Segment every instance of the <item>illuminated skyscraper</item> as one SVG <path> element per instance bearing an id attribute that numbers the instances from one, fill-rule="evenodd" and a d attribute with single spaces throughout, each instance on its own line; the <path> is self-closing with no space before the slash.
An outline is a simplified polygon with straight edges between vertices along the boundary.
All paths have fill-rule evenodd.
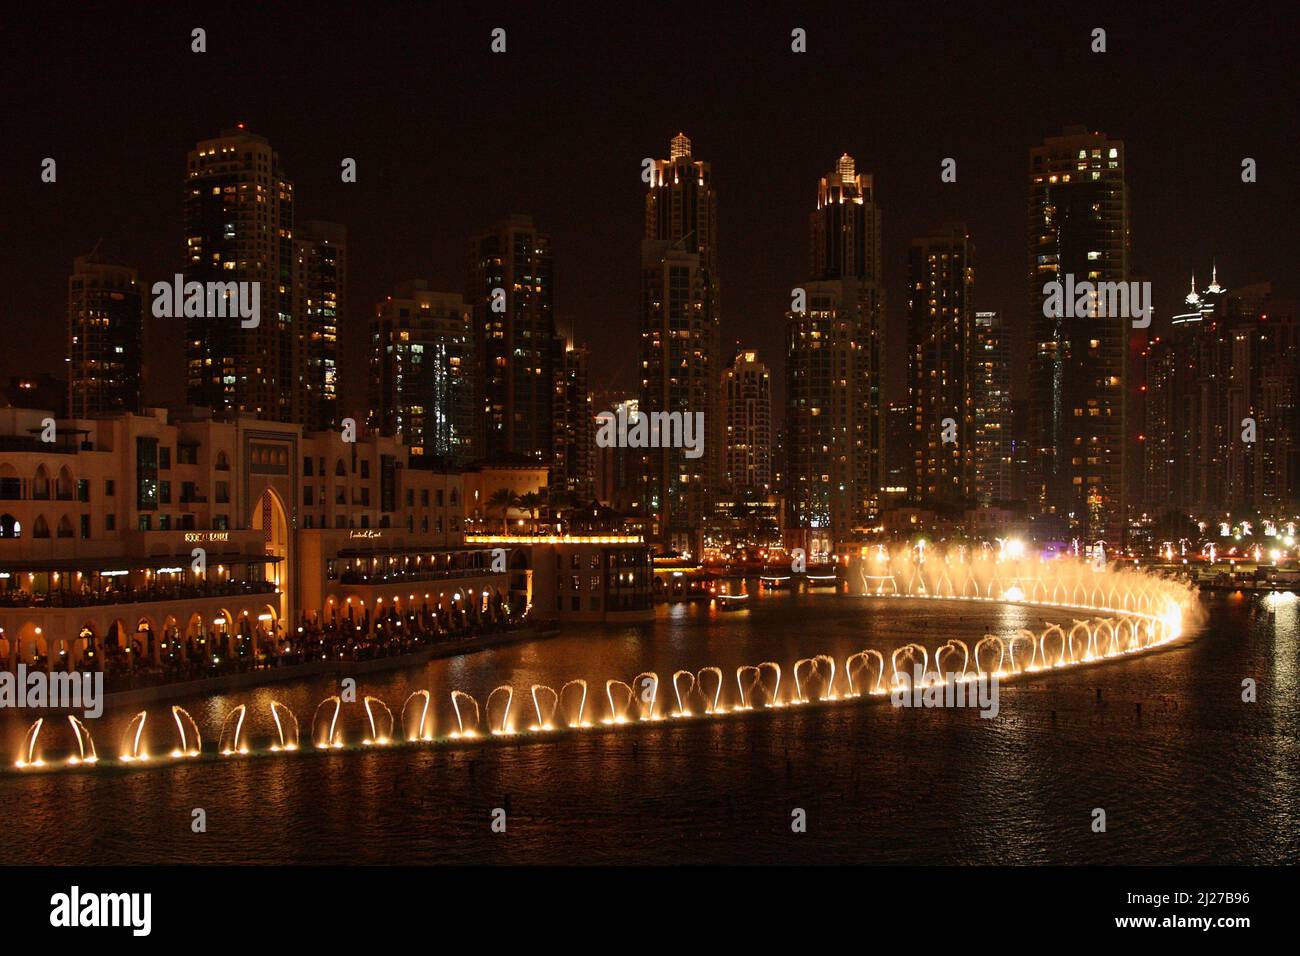
<path id="1" fill-rule="evenodd" d="M 1066 301 L 1063 315 L 1048 315 L 1046 283 L 1129 281 L 1129 216 L 1123 143 L 1077 126 L 1029 150 L 1028 256 L 1029 318 L 1033 349 L 1029 379 L 1030 509 L 1044 519 L 1044 527 L 1058 535 L 1119 543 L 1125 515 L 1126 396 L 1125 386 L 1130 317 L 1073 314 L 1076 303 Z"/>
<path id="2" fill-rule="evenodd" d="M 239 318 L 203 315 L 172 319 L 185 322 L 188 343 L 187 394 L 190 404 L 210 406 L 218 416 L 242 415 L 280 421 L 294 420 L 296 335 L 292 314 L 294 292 L 293 261 L 294 185 L 285 178 L 278 156 L 265 138 L 239 128 L 224 131 L 218 138 L 201 141 L 188 155 L 185 209 L 186 251 L 184 273 L 186 282 L 259 282 L 259 325 L 244 329 Z"/>
<path id="3" fill-rule="evenodd" d="M 650 449 L 647 454 L 645 502 L 651 540 L 681 549 L 698 550 L 700 522 L 706 513 L 710 494 L 718 489 L 721 481 L 722 425 L 718 398 L 720 389 L 719 285 L 716 266 L 717 204 L 709 163 L 693 158 L 690 140 L 680 132 L 671 142 L 669 159 L 654 162 L 645 203 L 645 229 L 641 249 L 642 343 L 641 413 L 704 414 L 705 441 L 701 458 L 687 458 L 681 448 Z"/>
<path id="4" fill-rule="evenodd" d="M 595 433 L 593 426 L 594 417 L 588 380 L 590 351 L 584 347 L 568 345 L 562 353 L 562 361 L 556 383 L 554 436 L 555 456 L 550 485 L 552 489 L 561 489 L 583 504 L 590 502 L 593 494 Z"/>
<path id="5" fill-rule="evenodd" d="M 474 343 L 470 312 L 460 294 L 432 291 L 424 280 L 415 280 L 399 285 L 393 294 L 378 305 L 371 329 L 369 424 L 384 434 L 401 434 L 412 455 L 442 458 L 456 465 L 476 459 L 475 428 Z"/>
<path id="6" fill-rule="evenodd" d="M 770 376 L 767 366 L 760 361 L 755 350 L 745 350 L 737 355 L 731 367 L 723 370 L 722 405 L 724 425 L 725 483 L 733 495 L 746 490 L 766 494 L 772 489 L 772 434 Z"/>
<path id="7" fill-rule="evenodd" d="M 338 398 L 338 336 L 346 311 L 347 242 L 346 228 L 336 223 L 311 221 L 300 224 L 294 240 L 294 298 L 293 309 L 295 336 L 293 400 L 291 420 L 313 430 L 327 430 L 339 425 Z"/>
<path id="8" fill-rule="evenodd" d="M 1011 396 L 1011 346 L 1010 335 L 999 312 L 976 312 L 970 361 L 971 405 L 973 420 L 974 480 L 973 494 L 979 505 L 1011 501 L 1015 498 L 1012 479 L 1013 433 Z"/>
<path id="9" fill-rule="evenodd" d="M 473 315 L 476 354 L 479 454 L 488 459 L 516 455 L 551 464 L 554 455 L 553 434 L 555 388 L 562 362 L 563 340 L 558 337 L 553 310 L 553 270 L 549 236 L 538 232 L 531 217 L 515 215 L 505 218 L 471 240 L 467 300 Z"/>
<path id="10" fill-rule="evenodd" d="M 93 254 L 75 259 L 68 285 L 68 321 L 69 349 L 68 414 L 73 417 L 86 417 L 109 412 L 140 412 L 143 362 L 143 298 L 135 270 Z"/>
<path id="11" fill-rule="evenodd" d="M 975 429 L 972 362 L 975 330 L 973 245 L 964 225 L 952 225 L 941 235 L 912 241 L 909 257 L 909 296 L 910 398 L 914 414 L 914 474 L 913 499 L 923 505 L 965 505 L 975 496 Z"/>
<path id="12" fill-rule="evenodd" d="M 880 216 L 871 175 L 857 173 L 852 157 L 845 155 L 819 183 L 817 206 L 811 217 L 813 276 L 801 287 L 806 301 L 786 314 L 787 340 L 786 484 L 790 527 L 818 532 L 812 540 L 827 542 L 847 537 L 877 518 L 884 475 L 880 364 L 884 297 L 880 284 Z"/>
<path id="13" fill-rule="evenodd" d="M 1146 480 L 1152 490 L 1148 508 L 1158 518 L 1170 510 L 1210 519 L 1228 512 L 1258 512 L 1276 517 L 1294 509 L 1300 498 L 1300 324 L 1295 303 L 1276 299 L 1268 282 L 1229 291 L 1218 284 L 1216 275 L 1208 288 L 1198 294 L 1194 287 L 1186 299 L 1187 311 L 1173 318 L 1169 334 L 1152 342 Z"/>

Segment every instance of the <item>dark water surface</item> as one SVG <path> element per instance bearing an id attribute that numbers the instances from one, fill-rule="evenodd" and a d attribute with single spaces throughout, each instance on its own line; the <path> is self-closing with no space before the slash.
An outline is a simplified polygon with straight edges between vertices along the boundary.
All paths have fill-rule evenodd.
<path id="1" fill-rule="evenodd" d="M 1018 863 L 1295 863 L 1300 855 L 1300 602 L 1237 597 L 1206 599 L 1207 620 L 1167 651 L 1002 685 L 999 717 L 982 720 L 975 709 L 899 710 L 879 701 L 769 712 L 689 723 L 590 731 L 547 739 L 236 759 L 154 767 L 31 774 L 0 771 L 1 863 L 673 863 L 762 862 Z M 735 667 L 774 659 L 787 670 L 797 658 L 827 652 L 841 665 L 848 653 L 918 640 L 928 646 L 1072 618 L 1068 611 L 784 593 L 756 598 L 750 611 L 724 615 L 700 606 L 663 606 L 652 625 L 570 627 L 560 636 L 359 679 L 358 692 L 384 698 L 398 719 L 402 701 L 415 688 L 432 690 L 439 737 L 455 726 L 449 691 L 461 689 L 484 701 L 494 686 L 512 683 L 517 707 L 529 707 L 528 686 L 584 677 L 602 715 L 605 680 L 657 670 L 667 695 L 672 671 L 719 665 L 733 700 Z M 276 699 L 297 713 L 306 744 L 316 703 L 339 688 L 335 679 L 315 679 L 179 702 L 193 715 L 210 747 L 231 707 L 248 704 L 247 730 L 260 748 L 274 731 L 268 704 Z M 102 755 L 114 755 L 134 708 L 88 722 Z M 168 703 L 150 705 L 147 735 L 154 754 L 174 746 Z M 12 711 L 0 718 L 6 761 L 16 755 L 27 720 Z M 344 733 L 351 743 L 364 734 L 360 703 L 343 708 Z M 491 810 L 509 805 L 507 833 L 490 832 Z M 1241 683 L 1248 676 L 1258 683 L 1258 702 L 1242 703 Z M 47 748 L 61 753 L 70 743 L 52 722 Z M 806 811 L 807 833 L 790 832 L 793 809 Z M 206 810 L 207 833 L 191 832 L 192 810 Z M 1106 810 L 1107 832 L 1092 832 L 1092 810 Z"/>

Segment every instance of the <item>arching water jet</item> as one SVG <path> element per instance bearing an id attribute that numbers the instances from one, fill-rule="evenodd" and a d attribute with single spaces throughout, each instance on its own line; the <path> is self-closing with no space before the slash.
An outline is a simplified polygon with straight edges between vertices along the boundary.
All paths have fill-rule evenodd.
<path id="1" fill-rule="evenodd" d="M 170 756 L 174 758 L 197 757 L 201 752 L 202 746 L 201 739 L 197 725 L 189 713 L 177 705 L 172 705 L 171 712 L 177 729 L 179 741 L 177 748 L 172 750 Z"/>
<path id="2" fill-rule="evenodd" d="M 432 740 L 432 728 L 428 725 L 432 699 L 430 691 L 424 688 L 410 693 L 402 706 L 401 717 L 404 738 L 408 741 Z"/>
<path id="3" fill-rule="evenodd" d="M 277 732 L 278 742 L 271 747 L 272 751 L 296 751 L 299 746 L 299 725 L 297 719 L 292 710 L 277 701 L 271 701 L 270 709 Z"/>

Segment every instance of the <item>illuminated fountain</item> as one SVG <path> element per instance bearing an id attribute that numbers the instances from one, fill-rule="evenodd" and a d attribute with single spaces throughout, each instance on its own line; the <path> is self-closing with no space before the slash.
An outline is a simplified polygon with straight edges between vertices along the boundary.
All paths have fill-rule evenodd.
<path id="1" fill-rule="evenodd" d="M 173 705 L 171 710 L 177 729 L 179 737 L 179 744 L 169 755 L 174 758 L 195 757 L 200 755 L 202 749 L 201 738 L 197 725 L 189 713 L 179 706 Z"/>
<path id="2" fill-rule="evenodd" d="M 742 665 L 736 669 L 736 679 L 738 691 L 738 700 L 737 709 L 742 710 L 752 710 L 760 682 L 761 675 L 758 667 L 751 665 Z"/>
<path id="3" fill-rule="evenodd" d="M 38 718 L 29 728 L 24 737 L 20 756 L 14 765 L 21 769 L 28 767 L 42 767 L 44 763 L 39 754 L 36 747 L 40 732 L 44 722 L 44 718 Z"/>
<path id="4" fill-rule="evenodd" d="M 403 705 L 401 715 L 404 738 L 409 742 L 432 739 L 433 729 L 429 721 L 432 700 L 430 692 L 425 688 L 411 693 Z"/>
<path id="5" fill-rule="evenodd" d="M 588 727 L 592 724 L 586 720 L 587 682 L 581 679 L 568 681 L 562 686 L 558 696 L 557 709 L 561 718 L 566 721 L 566 726 L 570 728 Z"/>
<path id="6" fill-rule="evenodd" d="M 659 685 L 659 676 L 654 672 L 642 672 L 633 679 L 631 686 L 637 690 L 635 702 L 636 716 L 641 721 L 651 721 L 661 719 L 662 715 L 656 711 L 656 707 Z"/>
<path id="7" fill-rule="evenodd" d="M 78 748 L 78 755 L 68 757 L 68 764 L 95 764 L 99 759 L 90 732 L 79 719 L 72 715 L 68 715 L 67 718 L 73 730 Z"/>
<path id="8" fill-rule="evenodd" d="M 513 701 L 513 689 L 508 685 L 500 685 L 489 694 L 486 705 L 488 728 L 493 735 L 504 735 L 513 733 L 513 725 L 511 721 L 511 709 Z"/>
<path id="9" fill-rule="evenodd" d="M 558 705 L 558 696 L 554 690 L 548 686 L 535 684 L 530 687 L 537 721 L 529 729 L 533 731 L 549 731 L 555 729 L 555 712 Z"/>
<path id="10" fill-rule="evenodd" d="M 619 680 L 609 678 L 605 685 L 607 699 L 609 707 L 609 716 L 601 721 L 605 724 L 623 724 L 629 721 L 635 698 L 635 693 L 631 686 Z"/>
<path id="11" fill-rule="evenodd" d="M 243 725 L 246 714 L 246 705 L 240 704 L 227 715 L 223 722 L 218 745 L 218 751 L 222 756 L 245 755 L 250 751 L 242 736 Z"/>
<path id="12" fill-rule="evenodd" d="M 90 732 L 80 720 L 72 715 L 67 715 L 77 750 L 65 759 L 68 766 L 93 765 L 99 760 Z M 24 735 L 19 756 L 14 762 L 17 769 L 40 768 L 46 765 L 38 745 L 41 732 L 45 725 L 45 718 L 42 717 L 33 722 Z"/>
<path id="13" fill-rule="evenodd" d="M 883 694 L 884 657 L 879 651 L 868 649 L 849 656 L 844 664 L 849 697 L 859 697 L 864 692 L 871 694 Z M 872 662 L 875 661 L 875 683 L 870 682 Z M 864 684 L 859 684 L 858 679 L 864 675 L 868 678 Z"/>
<path id="14" fill-rule="evenodd" d="M 451 692 L 451 697 L 456 717 L 458 730 L 451 733 L 452 738 L 477 736 L 480 717 L 480 710 L 477 700 L 470 695 L 458 690 Z"/>
<path id="15" fill-rule="evenodd" d="M 277 743 L 271 746 L 271 751 L 296 751 L 299 746 L 299 726 L 298 721 L 292 710 L 277 701 L 272 701 L 270 708 L 277 733 Z"/>
<path id="16" fill-rule="evenodd" d="M 337 749 L 343 746 L 339 717 L 341 708 L 341 698 L 337 695 L 332 695 L 318 704 L 312 720 L 312 738 L 314 746 L 318 749 Z"/>
<path id="17" fill-rule="evenodd" d="M 124 733 L 120 756 L 120 760 L 125 763 L 137 761 L 147 761 L 149 756 L 143 735 L 143 731 L 147 718 L 147 712 L 141 711 L 130 721 Z"/>
<path id="18" fill-rule="evenodd" d="M 363 700 L 369 728 L 369 735 L 362 740 L 364 746 L 384 746 L 392 741 L 393 719 L 391 711 L 381 699 L 367 695 Z"/>
<path id="19" fill-rule="evenodd" d="M 1005 542 L 1002 548 L 956 549 L 947 553 L 919 546 L 891 553 L 880 547 L 863 555 L 863 591 L 870 602 L 892 599 L 1005 602 L 1061 611 L 1062 624 L 1047 620 L 1038 626 L 985 634 L 972 644 L 955 636 L 933 647 L 910 641 L 890 650 L 863 648 L 839 660 L 825 653 L 802 657 L 787 668 L 772 660 L 736 666 L 734 685 L 717 665 L 675 670 L 671 677 L 672 696 L 660 704 L 660 677 L 649 670 L 628 681 L 605 677 L 603 694 L 589 698 L 587 679 L 567 680 L 558 691 L 543 684 L 530 685 L 531 714 L 517 718 L 512 685 L 502 684 L 489 692 L 484 707 L 467 691 L 451 691 L 452 730 L 441 742 L 544 732 L 576 731 L 600 725 L 613 729 L 667 719 L 719 719 L 726 715 L 796 706 L 832 706 L 838 701 L 884 696 L 919 679 L 927 686 L 989 678 L 1004 680 L 1138 654 L 1169 644 L 1181 635 L 1185 616 L 1195 608 L 1194 592 L 1183 584 L 1127 567 L 1100 568 L 1092 561 L 1062 558 L 1047 561 L 1026 555 L 1024 549 Z M 419 689 L 408 695 L 401 710 L 401 742 L 410 745 L 434 744 L 435 714 L 431 692 Z M 336 694 L 319 703 L 312 718 L 312 741 L 316 749 L 344 750 L 341 699 Z M 365 697 L 366 732 L 361 747 L 393 743 L 394 715 L 380 698 Z M 251 752 L 243 731 L 247 706 L 240 704 L 224 717 L 216 751 L 224 757 Z M 129 721 L 120 750 L 121 764 L 150 761 L 145 734 L 147 715 L 143 710 Z M 173 757 L 199 757 L 203 750 L 198 726 L 184 708 L 170 709 L 179 739 Z M 275 701 L 270 705 L 278 739 L 268 749 L 278 752 L 298 750 L 298 720 L 289 708 Z M 88 729 L 76 718 L 68 717 L 76 743 L 69 756 L 54 763 L 61 767 L 91 765 L 98 760 Z M 46 766 L 38 742 L 46 719 L 39 719 L 26 732 L 15 765 L 22 770 Z"/>
<path id="20" fill-rule="evenodd" d="M 696 679 L 692 672 L 684 670 L 677 670 L 672 677 L 672 681 L 677 703 L 676 717 L 688 717 L 692 715 L 690 708 L 690 700 L 695 689 Z M 683 685 L 683 678 L 687 682 Z"/>
<path id="21" fill-rule="evenodd" d="M 721 669 L 715 666 L 708 666 L 699 670 L 696 675 L 696 685 L 704 702 L 703 709 L 706 714 L 720 713 L 720 701 L 722 692 L 723 678 Z"/>

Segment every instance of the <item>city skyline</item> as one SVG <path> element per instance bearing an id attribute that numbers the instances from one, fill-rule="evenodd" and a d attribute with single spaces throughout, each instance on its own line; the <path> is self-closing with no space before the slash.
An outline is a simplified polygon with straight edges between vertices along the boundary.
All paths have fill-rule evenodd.
<path id="1" fill-rule="evenodd" d="M 472 125 L 452 144 L 439 147 L 425 172 L 411 179 L 397 175 L 407 160 L 365 152 L 368 137 L 328 139 L 250 88 L 250 107 L 210 109 L 209 120 L 190 118 L 187 133 L 135 139 L 117 164 L 132 205 L 110 214 L 109 197 L 83 194 L 75 152 L 64 154 L 57 185 L 10 173 L 19 198 L 49 210 L 48 222 L 26 229 L 33 260 L 0 294 L 5 323 L 38 319 L 59 305 L 68 263 L 96 245 L 150 279 L 172 274 L 179 226 L 173 169 L 183 151 L 238 121 L 268 137 L 297 187 L 298 217 L 339 221 L 349 229 L 350 320 L 340 333 L 344 353 L 364 341 L 369 307 L 401 281 L 425 276 L 435 289 L 462 290 L 464 241 L 504 215 L 526 213 L 554 237 L 557 320 L 593 349 L 592 382 L 628 388 L 637 378 L 634 362 L 616 343 L 637 328 L 636 208 L 642 202 L 641 158 L 659 155 L 668 136 L 684 131 L 716 171 L 721 207 L 721 337 L 724 353 L 737 345 L 757 349 L 772 368 L 777 401 L 784 390 L 781 320 L 791 288 L 806 271 L 806 244 L 800 239 L 810 180 L 846 151 L 874 178 L 884 212 L 883 255 L 887 291 L 905 283 L 907 245 L 947 221 L 964 220 L 982 253 L 976 308 L 1006 315 L 1015 341 L 1017 398 L 1024 394 L 1023 231 L 1025 151 L 1076 120 L 1126 141 L 1136 212 L 1133 228 L 1134 272 L 1153 279 L 1158 329 L 1176 312 L 1192 269 L 1204 272 L 1212 258 L 1234 285 L 1273 280 L 1279 295 L 1293 294 L 1285 268 L 1285 221 L 1276 205 L 1257 198 L 1265 188 L 1240 183 L 1235 160 L 1215 145 L 1194 140 L 1196 78 L 1182 85 L 1184 110 L 1173 110 L 1167 95 L 1142 107 L 1140 96 L 1103 95 L 1137 68 L 1112 39 L 1112 53 L 1060 50 L 1063 61 L 1097 86 L 1066 89 L 1048 110 L 1018 109 L 1015 121 L 979 149 L 961 117 L 947 117 L 952 145 L 925 156 L 865 122 L 818 124 L 812 137 L 798 134 L 808 110 L 790 108 L 786 136 L 755 117 L 723 119 L 685 98 L 678 106 L 643 101 L 632 123 L 600 124 L 597 118 L 549 131 L 526 118 L 531 135 L 503 151 L 491 149 L 491 130 Z M 1182 70 L 1180 53 L 1204 41 L 1174 23 L 1160 42 L 1146 45 L 1145 69 Z M 21 371 L 63 372 L 61 341 L 38 326 L 22 369 L 3 359 L 4 378 Z M 1279 168 L 1278 132 L 1257 123 L 1236 140 L 1256 143 L 1262 177 Z M 886 351 L 895 361 L 906 352 L 905 298 L 887 297 Z M 970 27 L 1006 49 L 1016 49 L 1020 36 L 999 22 L 962 24 L 960 11 L 938 28 Z M 1203 222 L 1186 215 L 1166 192 L 1174 171 L 1202 198 Z M 170 368 L 154 375 L 144 388 L 153 401 L 178 399 L 183 389 Z M 924 91 L 903 89 L 885 108 L 926 116 Z M 441 156 L 473 148 L 482 172 L 465 188 L 457 182 L 473 164 L 441 163 Z M 1182 149 L 1167 149 L 1169 123 L 1185 121 L 1196 162 Z M 366 384 L 343 379 L 343 408 L 364 410 Z M 812 53 L 837 51 L 846 37 L 822 34 L 811 16 Z M 74 193 L 84 213 L 64 223 L 50 199 Z M 162 346 L 179 339 L 181 330 L 151 321 L 149 340 Z M 357 183 L 339 183 L 338 163 L 357 153 Z M 898 400 L 906 387 L 905 376 L 886 375 L 886 398 Z M 957 182 L 940 183 L 940 159 L 957 158 Z M 396 229 L 375 232 L 395 203 L 402 209 Z M 1220 188 L 1210 190 L 1207 166 L 1232 161 L 1214 176 Z M 780 98 L 796 97 L 802 78 L 796 73 Z M 772 56 L 791 56 L 778 33 Z M 115 146 L 95 142 L 96 156 L 111 156 Z M 150 34 L 168 30 L 166 18 L 147 27 Z M 1219 124 L 1247 123 L 1246 117 L 1223 117 Z M 849 108 L 830 103 L 826 119 Z M 58 268 L 44 254 L 56 248 Z M 365 30 L 359 42 L 379 42 Z M 557 175 L 531 176 L 540 167 Z"/>
<path id="2" fill-rule="evenodd" d="M 1009 900 L 1008 939 L 1283 926 L 1276 889 L 1300 856 L 1294 752 L 1300 739 L 1300 335 L 1292 8 L 1257 2 L 1221 8 L 873 0 L 866 4 L 358 4 L 38 5 L 7 22 L 0 225 L 0 729 L 1 860 L 18 878 L 6 913 L 16 930 L 107 929 L 93 938 L 258 938 L 245 899 L 297 941 L 375 945 L 377 920 L 439 940 L 445 927 L 555 927 L 590 942 L 609 939 L 602 922 L 680 930 L 614 868 L 664 866 L 687 876 L 726 866 L 740 921 L 847 913 L 875 938 L 962 937 L 970 915 Z M 614 902 L 558 925 L 547 885 L 562 873 Z"/>

